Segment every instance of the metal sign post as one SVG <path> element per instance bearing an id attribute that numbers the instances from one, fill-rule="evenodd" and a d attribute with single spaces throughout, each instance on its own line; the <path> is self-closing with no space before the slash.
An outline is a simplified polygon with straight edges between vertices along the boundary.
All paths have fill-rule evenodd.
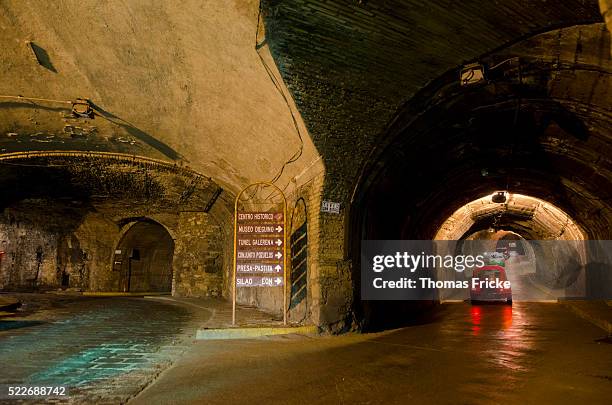
<path id="1" fill-rule="evenodd" d="M 287 320 L 287 231 L 286 225 L 287 209 L 286 199 L 281 189 L 269 182 L 257 182 L 242 189 L 235 199 L 234 222 L 233 296 L 232 309 L 232 325 L 236 324 L 236 300 L 238 288 L 259 287 L 268 288 L 283 287 L 283 322 L 286 326 Z M 278 203 L 255 200 L 253 196 L 242 203 L 258 207 L 265 206 L 277 206 L 276 209 L 266 209 L 239 210 L 240 199 L 248 188 L 259 187 L 272 187 L 283 199 Z M 278 209 L 281 204 L 282 210 Z"/>

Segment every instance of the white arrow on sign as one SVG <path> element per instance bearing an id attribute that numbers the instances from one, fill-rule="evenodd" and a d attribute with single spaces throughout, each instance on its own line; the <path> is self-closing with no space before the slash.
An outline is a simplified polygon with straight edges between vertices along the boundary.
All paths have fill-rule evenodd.
<path id="1" fill-rule="evenodd" d="M 283 242 L 279 239 L 277 239 L 276 242 L 275 242 L 277 246 L 281 246 Z"/>
<path id="2" fill-rule="evenodd" d="M 282 268 L 280 265 L 277 265 L 275 268 L 276 271 L 279 272 L 283 269 Z"/>
<path id="3" fill-rule="evenodd" d="M 280 259 L 282 257 L 282 253 L 278 252 L 277 252 L 275 256 L 276 256 L 277 259 Z"/>
<path id="4" fill-rule="evenodd" d="M 276 231 L 278 232 L 280 232 L 284 229 L 280 226 L 277 226 Z"/>
<path id="5" fill-rule="evenodd" d="M 276 285 L 279 285 L 282 281 L 283 280 L 279 277 L 278 276 L 275 280 Z"/>

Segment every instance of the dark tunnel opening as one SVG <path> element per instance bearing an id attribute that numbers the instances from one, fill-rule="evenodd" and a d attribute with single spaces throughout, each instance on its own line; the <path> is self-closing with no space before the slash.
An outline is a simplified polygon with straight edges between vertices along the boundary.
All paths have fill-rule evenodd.
<path id="1" fill-rule="evenodd" d="M 551 92 L 551 81 L 560 86 L 571 78 L 552 77 L 554 69 L 525 61 L 517 61 L 514 66 L 498 72 L 485 84 L 463 88 L 455 81 L 454 74 L 448 75 L 421 92 L 421 98 L 406 106 L 395 118 L 377 155 L 372 158 L 354 196 L 355 208 L 351 214 L 354 292 L 360 291 L 360 240 L 410 240 L 433 239 L 446 220 L 460 207 L 480 197 L 499 191 L 529 195 L 551 203 L 562 209 L 584 232 L 586 239 L 609 239 L 612 220 L 610 213 L 610 169 L 606 159 L 612 152 L 612 148 L 605 139 L 610 117 L 593 113 L 605 99 L 597 100 L 597 82 L 588 100 L 581 101 L 565 92 L 562 97 Z M 412 322 L 438 301 L 406 302 L 360 301 L 357 292 L 354 296 L 355 311 L 365 330 L 375 330 L 398 326 Z M 516 231 L 531 239 L 555 237 L 539 234 L 523 223 L 520 214 L 486 218 L 473 225 L 471 233 L 491 227 L 497 219 L 506 229 Z M 467 235 L 454 235 L 458 239 Z"/>
<path id="2" fill-rule="evenodd" d="M 126 292 L 171 292 L 173 275 L 172 265 L 174 250 L 174 242 L 171 236 L 163 226 L 152 221 L 141 221 L 130 226 L 115 249 L 113 259 L 113 271 L 119 274 L 117 291 Z"/>

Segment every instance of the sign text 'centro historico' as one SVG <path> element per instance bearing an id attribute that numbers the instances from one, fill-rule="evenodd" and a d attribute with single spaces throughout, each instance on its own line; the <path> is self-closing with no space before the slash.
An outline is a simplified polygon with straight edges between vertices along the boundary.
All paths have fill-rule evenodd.
<path id="1" fill-rule="evenodd" d="M 283 212 L 237 212 L 236 245 L 236 287 L 280 287 L 284 285 L 285 226 Z"/>

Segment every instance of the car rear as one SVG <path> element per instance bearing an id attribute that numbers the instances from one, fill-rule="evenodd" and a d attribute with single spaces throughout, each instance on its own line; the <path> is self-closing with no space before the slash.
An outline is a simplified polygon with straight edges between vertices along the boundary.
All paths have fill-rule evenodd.
<path id="1" fill-rule="evenodd" d="M 512 293 L 511 288 L 494 288 L 486 286 L 481 286 L 480 283 L 471 281 L 470 284 L 470 297 L 472 302 L 503 302 L 511 304 L 512 302 Z M 491 281 L 494 285 L 496 279 L 502 283 L 507 281 L 506 273 L 504 267 L 497 265 L 491 265 L 475 269 L 472 276 L 472 280 L 477 279 L 477 281 L 484 280 Z"/>

